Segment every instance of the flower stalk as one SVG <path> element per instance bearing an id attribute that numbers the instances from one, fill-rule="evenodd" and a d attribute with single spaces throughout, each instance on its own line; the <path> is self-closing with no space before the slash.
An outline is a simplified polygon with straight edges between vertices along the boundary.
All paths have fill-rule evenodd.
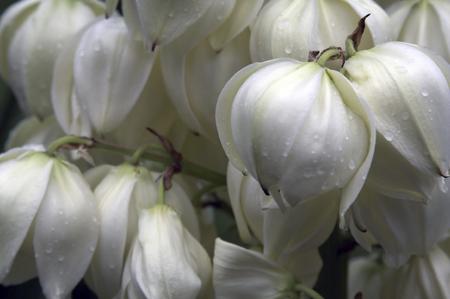
<path id="1" fill-rule="evenodd" d="M 53 154 L 58 150 L 65 147 L 84 146 L 88 148 L 93 148 L 101 150 L 111 151 L 117 153 L 127 156 L 133 156 L 137 151 L 109 143 L 98 139 L 68 135 L 60 138 L 51 143 L 47 151 L 49 154 Z M 209 169 L 190 161 L 184 160 L 181 163 L 184 174 L 208 181 L 216 185 L 226 185 L 226 179 L 224 175 L 213 170 Z M 172 163 L 172 159 L 170 155 L 162 151 L 153 147 L 148 147 L 139 154 L 139 159 L 142 159 L 159 163 L 166 165 L 170 165 Z"/>

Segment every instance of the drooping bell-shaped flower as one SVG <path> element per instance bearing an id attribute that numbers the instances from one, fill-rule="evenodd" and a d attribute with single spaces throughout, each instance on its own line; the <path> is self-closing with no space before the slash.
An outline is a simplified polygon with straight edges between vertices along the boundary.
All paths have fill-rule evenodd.
<path id="1" fill-rule="evenodd" d="M 80 39 L 73 57 L 73 66 L 67 67 L 67 72 L 73 67 L 73 84 L 77 98 L 82 110 L 86 111 L 93 128 L 97 133 L 107 133 L 118 127 L 133 108 L 138 100 L 149 78 L 156 54 L 147 52 L 142 41 L 133 38 L 121 17 L 115 15 L 107 19 L 99 20 L 86 29 Z M 71 96 L 72 84 L 66 84 L 69 90 L 64 93 Z"/>
<path id="2" fill-rule="evenodd" d="M 2 76 L 11 86 L 23 109 L 41 118 L 50 115 L 52 111 L 50 103 L 50 91 L 53 75 L 53 67 L 56 59 L 63 46 L 82 28 L 93 21 L 96 16 L 104 12 L 103 3 L 92 0 L 83 1 L 57 0 L 44 1 L 29 0 L 19 2 L 8 9 L 2 17 L 0 24 L 0 72 Z"/>
<path id="3" fill-rule="evenodd" d="M 148 49 L 154 51 L 156 47 L 165 45 L 173 40 L 189 28 L 195 21 L 199 19 L 212 4 L 215 0 L 177 0 L 173 1 L 159 0 L 125 0 L 122 4 L 125 19 L 129 28 L 133 31 L 142 35 Z M 111 5 L 109 9 L 113 9 L 115 5 Z M 119 2 L 113 0 L 112 2 Z"/>
<path id="4" fill-rule="evenodd" d="M 332 0 L 321 1 L 317 0 L 283 0 L 268 2 L 259 15 L 251 31 L 251 41 L 250 48 L 252 60 L 256 62 L 282 57 L 289 57 L 307 62 L 310 51 L 326 49 L 331 46 L 338 46 L 343 47 L 347 36 L 352 32 L 359 20 L 367 14 L 371 14 L 367 21 L 368 32 L 362 40 L 361 47 L 365 49 L 392 39 L 390 31 L 389 19 L 386 13 L 373 0 L 363 0 L 359 1 L 345 0 L 340 1 Z"/>
<path id="5" fill-rule="evenodd" d="M 433 55 L 417 46 L 399 42 L 389 42 L 367 50 L 358 51 L 348 59 L 344 66 L 343 73 L 350 79 L 360 95 L 365 99 L 375 115 L 377 131 L 412 165 L 420 171 L 431 177 L 449 176 L 450 160 L 450 136 L 447 132 L 445 124 L 450 117 L 449 65 L 440 58 Z"/>
<path id="6" fill-rule="evenodd" d="M 338 214 L 338 208 L 339 201 L 331 195 L 318 197 L 317 199 L 299 203 L 297 206 L 282 211 L 277 207 L 271 207 L 270 202 L 274 200 L 269 196 L 265 195 L 258 182 L 249 175 L 245 176 L 230 163 L 228 167 L 227 178 L 227 185 L 231 204 L 241 239 L 248 244 L 262 244 L 265 254 L 272 257 L 291 253 L 297 250 L 309 250 L 317 248 L 328 238 L 335 226 Z"/>
<path id="7" fill-rule="evenodd" d="M 396 298 L 401 299 L 418 298 L 423 299 L 428 298 L 445 299 L 450 297 L 450 257 L 448 252 L 445 252 L 441 247 L 436 246 L 426 254 L 421 256 L 415 256 L 410 259 L 407 264 L 398 269 L 394 270 L 385 279 L 381 294 L 381 298 Z"/>
<path id="8" fill-rule="evenodd" d="M 173 209 L 165 205 L 158 205 L 151 209 L 142 211 L 139 216 L 139 225 L 138 234 L 132 246 L 123 275 L 122 288 L 119 298 L 125 298 L 132 299 L 137 298 L 184 299 L 207 298 L 211 282 L 211 263 L 208 254 L 193 236 L 184 228 L 179 216 Z"/>
<path id="9" fill-rule="evenodd" d="M 100 233 L 98 245 L 91 265 L 88 277 L 88 283 L 100 298 L 111 298 L 119 292 L 121 280 L 126 258 L 132 243 L 138 231 L 138 218 L 141 210 L 150 208 L 156 204 L 157 198 L 157 185 L 155 181 L 159 175 L 150 172 L 144 167 L 124 164 L 114 167 L 101 166 L 88 171 L 85 175 L 92 186 L 95 186 L 95 195 L 99 212 L 100 226 Z M 181 220 L 194 237 L 199 238 L 199 226 L 196 213 L 188 197 L 181 187 L 175 181 L 172 188 L 166 195 L 166 202 L 174 208 L 181 216 Z"/>
<path id="10" fill-rule="evenodd" d="M 2 258 L 0 262 L 0 283 L 5 284 L 15 284 L 23 282 L 35 276 L 37 272 L 44 293 L 47 298 L 66 298 L 81 279 L 90 263 L 98 239 L 98 228 L 97 211 L 94 204 L 94 195 L 76 167 L 58 158 L 51 157 L 45 153 L 43 147 L 27 148 L 14 148 L 0 156 L 0 185 L 2 191 L 0 195 L 0 251 Z"/>
<path id="11" fill-rule="evenodd" d="M 220 299 L 231 298 L 239 298 L 258 299 L 299 298 L 300 294 L 297 284 L 302 282 L 302 278 L 307 277 L 314 272 L 318 273 L 322 265 L 319 255 L 317 260 L 309 258 L 310 264 L 297 264 L 297 266 L 303 273 L 303 277 L 297 277 L 293 274 L 275 262 L 266 257 L 261 253 L 254 251 L 217 239 L 213 264 L 213 280 L 216 298 Z"/>
<path id="12" fill-rule="evenodd" d="M 342 217 L 355 199 L 364 183 L 372 159 L 375 142 L 375 130 L 372 117 L 364 102 L 357 96 L 350 82 L 339 72 L 324 68 L 315 62 L 303 63 L 288 59 L 278 59 L 262 63 L 255 63 L 241 70 L 226 85 L 219 98 L 216 114 L 219 136 L 226 153 L 235 167 L 242 171 L 248 171 L 274 198 L 280 206 L 287 205 L 294 206 L 298 203 L 341 188 L 340 214 Z"/>
<path id="13" fill-rule="evenodd" d="M 42 144 L 46 146 L 56 139 L 63 136 L 64 133 L 59 126 L 54 116 L 51 116 L 41 121 L 34 117 L 30 117 L 23 120 L 19 123 L 16 126 L 11 132 L 6 143 L 6 148 L 9 149 L 26 145 L 37 144 Z"/>
<path id="14" fill-rule="evenodd" d="M 351 230 L 357 240 L 366 248 L 370 250 L 371 243 L 380 244 L 384 251 L 384 260 L 389 265 L 398 266 L 403 264 L 413 255 L 421 255 L 425 254 L 446 237 L 450 229 L 450 221 L 448 214 L 450 207 L 450 195 L 448 191 L 448 184 L 443 182 L 444 186 L 435 189 L 429 201 L 425 203 L 408 197 L 408 194 L 403 194 L 401 190 L 392 190 L 380 188 L 372 185 L 370 174 L 367 183 L 352 207 L 352 213 L 357 226 L 351 226 Z M 363 240 L 369 238 L 364 235 L 368 235 L 373 241 L 368 243 Z"/>
<path id="15" fill-rule="evenodd" d="M 384 278 L 389 271 L 390 270 L 386 267 L 377 259 L 377 255 L 375 255 L 356 257 L 349 260 L 348 267 L 347 292 L 349 299 L 359 298 L 356 295 L 361 294 L 364 299 L 381 299 L 381 288 L 384 282 Z"/>
<path id="16" fill-rule="evenodd" d="M 390 17 L 395 40 L 413 43 L 433 50 L 449 62 L 450 62 L 450 37 L 448 33 L 450 29 L 450 4 L 448 1 L 434 0 L 418 0 L 408 1 L 403 0 L 390 6 L 387 11 Z"/>
<path id="17" fill-rule="evenodd" d="M 202 17 L 184 33 L 161 51 L 162 69 L 169 94 L 183 121 L 193 130 L 208 138 L 214 142 L 218 142 L 214 113 L 218 96 L 223 87 L 233 74 L 250 63 L 249 46 L 249 31 L 246 29 L 255 17 L 262 4 L 262 0 L 253 0 L 251 1 L 233 1 L 223 2 L 215 1 Z"/>

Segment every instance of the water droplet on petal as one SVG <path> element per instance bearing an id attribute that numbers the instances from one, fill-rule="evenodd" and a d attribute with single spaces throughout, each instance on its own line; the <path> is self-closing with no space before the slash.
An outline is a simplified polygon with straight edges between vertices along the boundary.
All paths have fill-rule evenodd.
<path id="1" fill-rule="evenodd" d="M 444 193 L 447 193 L 448 191 L 448 187 L 446 183 L 446 179 L 445 178 L 441 178 L 439 185 L 440 190 Z"/>
<path id="2" fill-rule="evenodd" d="M 64 261 L 64 257 L 62 256 L 61 255 L 58 259 L 58 262 L 61 263 Z"/>
<path id="3" fill-rule="evenodd" d="M 356 167 L 354 160 L 350 160 L 349 165 L 348 163 L 348 167 L 350 170 L 354 170 Z"/>
<path id="4" fill-rule="evenodd" d="M 393 141 L 393 134 L 390 132 L 386 132 L 384 135 L 385 139 L 390 142 Z"/>
<path id="5" fill-rule="evenodd" d="M 426 90 L 422 90 L 421 95 L 424 97 L 428 97 L 429 95 L 428 91 Z"/>

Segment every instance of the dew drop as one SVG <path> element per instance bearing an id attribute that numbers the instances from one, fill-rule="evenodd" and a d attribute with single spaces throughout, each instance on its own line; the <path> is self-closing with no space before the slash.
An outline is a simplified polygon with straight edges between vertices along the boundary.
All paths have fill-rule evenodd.
<path id="1" fill-rule="evenodd" d="M 63 215 L 65 213 L 61 210 L 59 210 L 58 214 L 61 215 Z"/>
<path id="2" fill-rule="evenodd" d="M 174 13 L 172 12 L 171 11 L 168 15 L 169 18 L 173 18 L 174 17 Z"/>
<path id="3" fill-rule="evenodd" d="M 89 249 L 90 252 L 94 252 L 95 251 L 95 247 L 94 246 L 90 246 Z"/>
<path id="4" fill-rule="evenodd" d="M 441 178 L 439 185 L 440 190 L 444 193 L 447 193 L 448 191 L 448 187 L 446 183 L 445 178 Z"/>
<path id="5" fill-rule="evenodd" d="M 387 141 L 392 142 L 393 140 L 393 134 L 390 132 L 386 132 L 384 136 Z"/>
<path id="6" fill-rule="evenodd" d="M 350 170 L 354 170 L 356 167 L 354 160 L 350 160 L 349 165 L 348 163 L 348 167 Z"/>
<path id="7" fill-rule="evenodd" d="M 45 251 L 46 254 L 50 254 L 54 251 L 50 248 L 47 248 Z"/>
<path id="8" fill-rule="evenodd" d="M 289 55 L 292 54 L 292 50 L 293 51 L 291 47 L 290 46 L 286 46 L 284 50 L 285 54 Z"/>
<path id="9" fill-rule="evenodd" d="M 421 92 L 421 95 L 424 97 L 428 97 L 429 95 L 428 91 L 424 90 Z"/>
<path id="10" fill-rule="evenodd" d="M 61 263 L 64 261 L 64 257 L 62 256 L 61 255 L 58 259 L 58 262 Z"/>

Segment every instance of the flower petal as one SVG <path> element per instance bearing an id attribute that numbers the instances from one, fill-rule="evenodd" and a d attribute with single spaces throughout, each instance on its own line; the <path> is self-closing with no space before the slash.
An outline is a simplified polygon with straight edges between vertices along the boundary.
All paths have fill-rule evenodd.
<path id="1" fill-rule="evenodd" d="M 2 258 L 0 260 L 0 283 L 4 279 L 9 272 L 15 258 L 24 241 L 30 227 L 40 206 L 46 191 L 53 163 L 44 154 L 28 154 L 14 160 L 5 161 L 0 159 L 0 184 L 1 188 L 0 197 L 0 254 Z"/>
<path id="2" fill-rule="evenodd" d="M 49 185 L 40 209 L 36 217 L 36 226 L 33 244 L 35 252 L 38 256 L 37 263 L 39 278 L 44 294 L 49 298 L 64 298 L 68 296 L 86 272 L 94 252 L 98 237 L 98 229 L 97 210 L 94 203 L 94 197 L 78 169 L 74 166 L 62 161 L 55 161 Z"/>

